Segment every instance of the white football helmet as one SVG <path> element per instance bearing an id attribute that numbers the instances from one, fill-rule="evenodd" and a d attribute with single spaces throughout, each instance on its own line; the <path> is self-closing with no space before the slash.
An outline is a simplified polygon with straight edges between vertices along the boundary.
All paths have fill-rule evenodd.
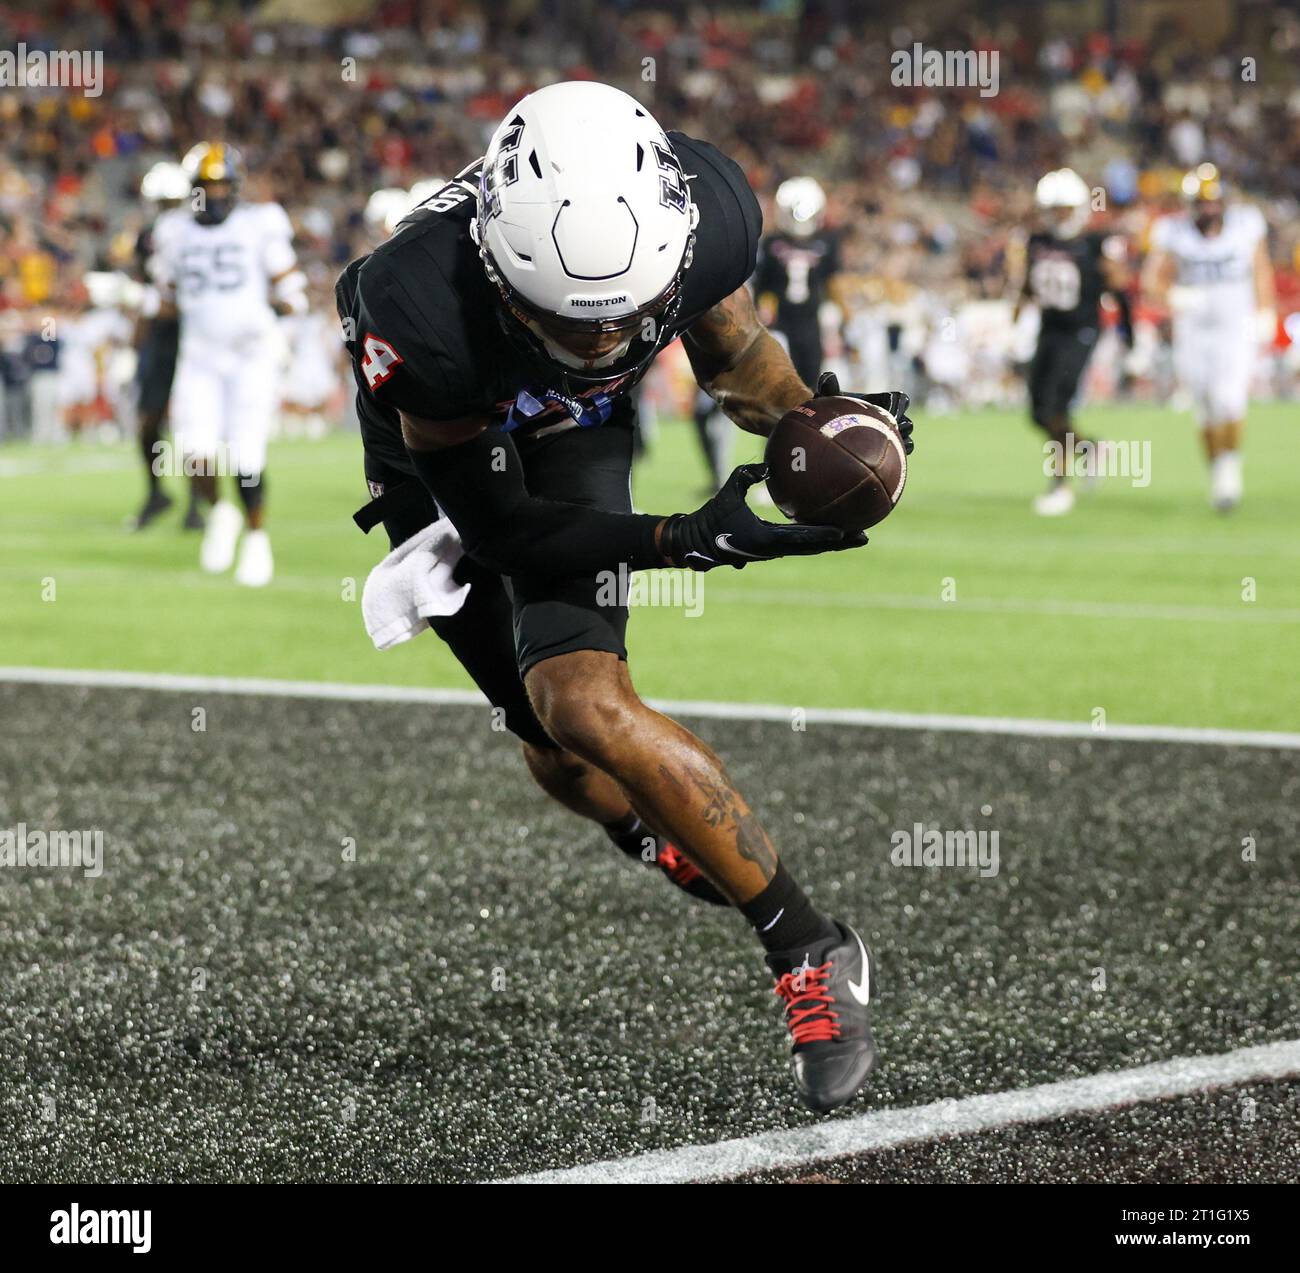
<path id="1" fill-rule="evenodd" d="M 142 179 L 140 194 L 146 200 L 152 202 L 179 202 L 188 198 L 191 191 L 190 179 L 182 165 L 174 162 L 160 161 L 150 167 Z"/>
<path id="2" fill-rule="evenodd" d="M 409 208 L 413 209 L 419 206 L 446 187 L 448 183 L 443 179 L 434 177 L 418 181 L 411 186 L 409 193 Z"/>
<path id="3" fill-rule="evenodd" d="M 411 199 L 407 189 L 398 187 L 388 187 L 375 190 L 370 196 L 364 210 L 363 217 L 367 230 L 372 236 L 391 235 L 396 227 L 411 205 Z"/>
<path id="4" fill-rule="evenodd" d="M 1091 216 L 1089 187 L 1073 169 L 1063 168 L 1046 173 L 1037 183 L 1035 198 L 1037 206 L 1048 213 L 1054 233 L 1060 238 L 1070 238 L 1081 232 Z"/>
<path id="5" fill-rule="evenodd" d="M 681 303 L 683 275 L 691 263 L 697 214 L 681 164 L 664 132 L 640 102 L 613 87 L 593 82 L 567 82 L 545 87 L 527 96 L 510 111 L 491 139 L 483 164 L 474 233 L 487 274 L 502 296 L 502 325 L 524 350 L 576 384 L 597 385 L 642 372 L 662 346 Z"/>
<path id="6" fill-rule="evenodd" d="M 822 188 L 816 180 L 810 177 L 795 177 L 782 182 L 775 194 L 778 224 L 782 230 L 799 237 L 809 237 L 819 228 L 826 205 L 826 197 Z"/>

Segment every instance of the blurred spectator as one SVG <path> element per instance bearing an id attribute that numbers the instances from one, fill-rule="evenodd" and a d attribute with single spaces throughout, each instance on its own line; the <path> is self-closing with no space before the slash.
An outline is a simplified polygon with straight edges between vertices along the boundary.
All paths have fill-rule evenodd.
<path id="1" fill-rule="evenodd" d="M 293 217 L 305 267 L 325 278 L 369 245 L 362 212 L 372 190 L 451 175 L 479 154 L 502 113 L 527 90 L 558 78 L 602 77 L 642 97 L 666 126 L 708 138 L 739 161 L 765 198 L 786 176 L 814 174 L 830 192 L 829 224 L 844 232 L 844 267 L 854 303 L 833 343 L 874 382 L 901 368 L 919 388 L 944 383 L 955 396 L 968 384 L 979 399 L 1018 393 L 1014 380 L 989 373 L 992 347 L 1011 358 L 1020 336 L 996 330 L 1039 175 L 1066 161 L 1108 196 L 1099 218 L 1142 240 L 1181 170 L 1209 157 L 1234 189 L 1264 202 L 1278 263 L 1295 276 L 1300 168 L 1300 97 L 1291 68 L 1300 40 L 1300 21 L 1290 9 L 1206 0 L 1195 6 L 1127 4 L 1120 34 L 1046 26 L 1038 4 L 988 6 L 956 26 L 911 5 L 858 6 L 832 0 L 755 7 L 600 2 L 416 0 L 308 5 L 301 0 L 193 5 L 183 0 L 62 0 L 34 13 L 0 8 L 0 46 L 103 49 L 107 86 L 98 98 L 67 88 L 1 88 L 0 291 L 9 414 L 25 410 L 13 367 L 16 328 L 36 334 L 49 314 L 73 307 L 73 290 L 88 270 L 119 262 L 144 218 L 136 196 L 141 173 L 157 158 L 176 158 L 198 139 L 231 139 L 243 149 L 253 175 L 247 197 L 277 197 Z M 890 80 L 890 54 L 916 41 L 930 48 L 996 51 L 1000 88 L 988 98 L 969 88 L 896 87 Z M 1300 305 L 1295 289 L 1278 280 L 1283 320 Z M 1085 23 L 1092 9 L 1052 15 Z M 944 333 L 956 334 L 962 350 L 943 350 Z"/>

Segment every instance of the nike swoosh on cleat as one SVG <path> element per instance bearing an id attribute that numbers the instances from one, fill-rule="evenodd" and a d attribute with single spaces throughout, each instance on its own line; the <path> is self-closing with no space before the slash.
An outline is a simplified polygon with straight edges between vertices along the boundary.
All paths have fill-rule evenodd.
<path id="1" fill-rule="evenodd" d="M 730 533 L 723 533 L 715 536 L 715 543 L 722 551 L 753 560 L 764 560 L 765 558 L 761 555 L 749 553 L 734 546 L 731 542 Z"/>
<path id="2" fill-rule="evenodd" d="M 859 935 L 851 928 L 849 929 L 857 942 L 861 956 L 863 971 L 863 979 L 861 984 L 856 983 L 850 978 L 847 983 L 850 992 L 858 1003 L 864 1007 L 868 1004 L 870 996 L 870 970 L 869 957 Z"/>

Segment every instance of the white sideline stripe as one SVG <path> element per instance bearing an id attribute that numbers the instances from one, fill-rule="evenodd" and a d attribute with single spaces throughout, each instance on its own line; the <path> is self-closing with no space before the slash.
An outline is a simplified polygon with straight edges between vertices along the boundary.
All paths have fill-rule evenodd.
<path id="1" fill-rule="evenodd" d="M 1260 1080 L 1285 1078 L 1300 1073 L 1300 1040 L 1292 1040 L 1215 1055 L 1183 1058 L 1017 1090 L 940 1101 L 918 1107 L 874 1111 L 861 1116 L 704 1145 L 690 1146 L 509 1178 L 499 1183 L 608 1184 L 662 1184 L 724 1179 L 761 1170 L 812 1165 L 829 1159 L 945 1137 L 1093 1112 Z"/>
<path id="2" fill-rule="evenodd" d="M 854 611 L 935 612 L 958 617 L 1009 614 L 1141 622 L 1198 622 L 1261 625 L 1300 625 L 1300 608 L 1264 607 L 1245 602 L 1229 606 L 1077 601 L 1051 598 L 967 597 L 947 603 L 938 597 L 883 593 L 867 594 L 740 588 L 708 592 L 707 602 L 732 606 L 805 607 Z M 136 568 L 98 565 L 93 567 L 58 567 L 59 579 L 97 583 L 139 580 Z M 275 587 L 282 591 L 337 597 L 340 578 L 276 573 Z M 213 590 L 229 586 L 227 581 L 179 567 L 165 576 L 168 586 Z M 31 582 L 43 572 L 28 565 L 0 565 L 0 577 Z M 28 527 L 8 534 L 9 540 L 39 546 L 44 542 L 41 534 Z M 313 523 L 317 529 L 328 528 L 328 522 Z M 294 529 L 301 532 L 307 524 L 299 522 Z"/>
<path id="3" fill-rule="evenodd" d="M 1104 730 L 1096 730 L 1090 722 L 936 714 L 919 714 L 861 709 L 807 708 L 786 705 L 651 699 L 648 704 L 668 714 L 732 720 L 752 720 L 790 724 L 797 711 L 805 723 L 942 732 L 966 732 L 1056 738 L 1084 738 L 1100 741 L 1143 741 L 1300 750 L 1300 733 L 1152 725 L 1108 724 Z M 392 702 L 438 706 L 486 706 L 486 699 L 476 690 L 172 674 L 106 670 L 0 666 L 0 683 L 10 683 L 248 695 L 369 702 Z"/>

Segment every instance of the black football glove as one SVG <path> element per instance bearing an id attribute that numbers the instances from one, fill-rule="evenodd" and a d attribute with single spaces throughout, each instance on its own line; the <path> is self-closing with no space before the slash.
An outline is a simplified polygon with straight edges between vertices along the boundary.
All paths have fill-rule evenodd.
<path id="1" fill-rule="evenodd" d="M 910 401 L 909 396 L 901 391 L 888 391 L 876 393 L 864 393 L 841 390 L 835 372 L 823 372 L 818 376 L 815 397 L 844 396 L 861 400 L 882 408 L 892 416 L 898 427 L 905 453 L 910 455 L 915 447 L 912 436 L 914 423 L 906 414 Z"/>
<path id="2" fill-rule="evenodd" d="M 835 527 L 769 523 L 757 517 L 746 505 L 745 494 L 749 487 L 765 479 L 768 471 L 766 464 L 753 463 L 737 467 L 717 494 L 694 513 L 670 516 L 663 529 L 662 546 L 666 556 L 674 565 L 702 572 L 725 565 L 743 568 L 748 562 L 782 557 L 810 555 L 866 545 L 867 537 L 860 532 L 847 534 Z"/>

